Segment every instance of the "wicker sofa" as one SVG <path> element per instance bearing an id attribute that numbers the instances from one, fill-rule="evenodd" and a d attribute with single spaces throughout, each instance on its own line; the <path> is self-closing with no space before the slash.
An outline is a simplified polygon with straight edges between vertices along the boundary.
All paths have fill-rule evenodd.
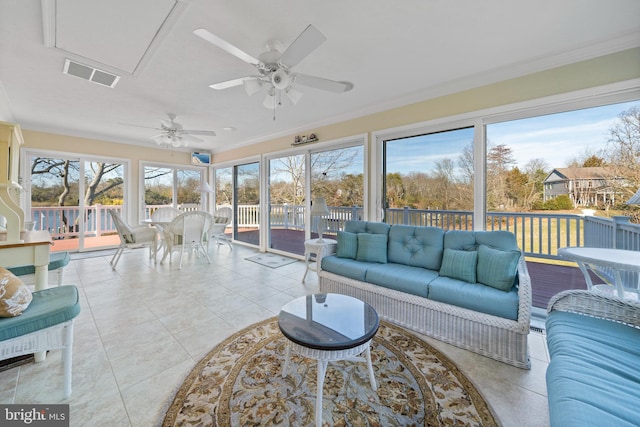
<path id="1" fill-rule="evenodd" d="M 375 308 L 381 318 L 446 342 L 524 369 L 530 368 L 527 337 L 529 332 L 531 307 L 531 288 L 529 274 L 513 233 L 502 231 L 444 231 L 439 228 L 398 225 L 361 221 L 348 221 L 337 237 L 338 242 L 336 254 L 323 257 L 320 272 L 320 292 L 348 294 L 367 302 Z"/>
<path id="2" fill-rule="evenodd" d="M 638 409 L 640 396 L 640 304 L 595 292 L 579 290 L 562 291 L 549 302 L 546 326 L 550 362 L 546 374 L 550 421 L 552 427 L 591 426 L 614 426 L 619 427 L 640 425 L 640 413 Z"/>

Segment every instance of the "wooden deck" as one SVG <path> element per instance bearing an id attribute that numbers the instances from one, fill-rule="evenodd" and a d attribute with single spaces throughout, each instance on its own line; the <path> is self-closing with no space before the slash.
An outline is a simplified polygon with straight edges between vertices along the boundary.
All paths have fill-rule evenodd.
<path id="1" fill-rule="evenodd" d="M 562 290 L 573 289 L 586 289 L 587 285 L 581 272 L 577 267 L 558 265 L 530 260 L 526 260 L 532 283 L 532 306 L 545 309 L 551 297 Z M 271 234 L 271 248 L 299 255 L 304 255 L 304 233 L 301 231 L 281 229 L 272 229 Z M 116 247 L 119 243 L 119 237 L 115 235 L 85 238 L 85 250 L 102 249 L 106 247 Z M 52 251 L 78 251 L 78 239 L 54 240 Z M 246 230 L 241 230 L 236 237 L 238 241 L 258 245 L 259 241 L 259 233 L 257 229 Z M 324 237 L 336 237 L 327 233 Z M 312 239 L 318 236 L 312 233 Z M 593 275 L 594 280 L 598 279 Z"/>

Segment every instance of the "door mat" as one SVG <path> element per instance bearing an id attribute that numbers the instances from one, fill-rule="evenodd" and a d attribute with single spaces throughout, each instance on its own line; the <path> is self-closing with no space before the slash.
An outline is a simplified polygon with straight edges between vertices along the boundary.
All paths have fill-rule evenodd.
<path id="1" fill-rule="evenodd" d="M 261 265 L 272 268 L 278 268 L 295 262 L 298 260 L 280 255 L 268 253 L 264 253 L 245 258 L 245 260 L 249 261 L 254 262 Z"/>

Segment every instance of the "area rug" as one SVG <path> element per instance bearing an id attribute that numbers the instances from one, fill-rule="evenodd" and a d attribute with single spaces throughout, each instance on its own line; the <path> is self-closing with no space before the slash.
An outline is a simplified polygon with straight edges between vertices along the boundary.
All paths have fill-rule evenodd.
<path id="1" fill-rule="evenodd" d="M 330 362 L 326 375 L 323 392 L 323 425 L 344 426 L 494 426 L 498 425 L 488 405 L 470 382 L 447 357 L 409 332 L 386 322 L 381 322 L 379 330 L 371 344 L 371 355 L 378 388 L 377 393 L 371 390 L 366 363 L 352 361 Z M 285 379 L 281 375 L 285 352 L 286 340 L 279 330 L 275 317 L 248 327 L 225 340 L 196 365 L 178 391 L 166 414 L 163 426 L 314 426 L 317 379 L 316 361 L 292 354 L 289 372 Z"/>
<path id="2" fill-rule="evenodd" d="M 251 261 L 264 266 L 272 268 L 278 268 L 295 262 L 298 260 L 291 258 L 287 257 L 270 253 L 264 253 L 245 258 L 245 260 Z"/>

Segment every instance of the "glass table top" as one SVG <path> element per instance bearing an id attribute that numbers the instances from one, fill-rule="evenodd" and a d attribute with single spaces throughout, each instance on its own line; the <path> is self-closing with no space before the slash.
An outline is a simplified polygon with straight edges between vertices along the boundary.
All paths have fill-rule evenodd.
<path id="1" fill-rule="evenodd" d="M 315 294 L 298 298 L 286 304 L 279 313 L 279 327 L 283 334 L 290 340 L 300 345 L 310 348 L 330 351 L 354 348 L 371 340 L 379 328 L 379 319 L 377 313 L 369 304 L 349 296 L 338 294 Z"/>

